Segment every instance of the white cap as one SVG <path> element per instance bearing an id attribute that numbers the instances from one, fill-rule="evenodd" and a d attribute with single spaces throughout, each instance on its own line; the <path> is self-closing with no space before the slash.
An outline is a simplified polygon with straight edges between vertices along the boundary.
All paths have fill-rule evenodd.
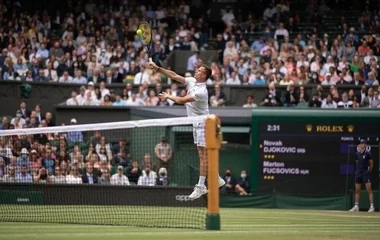
<path id="1" fill-rule="evenodd" d="M 94 86 L 94 84 L 91 80 L 91 82 L 88 82 L 89 87 L 90 86 Z"/>
<path id="2" fill-rule="evenodd" d="M 21 153 L 22 154 L 29 154 L 28 150 L 26 148 L 22 148 Z"/>
<path id="3" fill-rule="evenodd" d="M 78 121 L 74 118 L 72 118 L 70 122 L 76 124 L 77 122 Z"/>
<path id="4" fill-rule="evenodd" d="M 325 75 L 326 77 L 329 76 L 331 77 L 331 73 L 328 73 Z"/>

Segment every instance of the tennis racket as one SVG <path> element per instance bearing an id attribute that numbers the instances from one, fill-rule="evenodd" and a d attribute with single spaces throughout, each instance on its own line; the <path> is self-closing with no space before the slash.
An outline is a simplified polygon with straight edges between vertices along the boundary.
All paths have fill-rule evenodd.
<path id="1" fill-rule="evenodd" d="M 152 62 L 151 54 L 152 42 L 152 34 L 151 27 L 149 23 L 145 21 L 143 21 L 139 23 L 137 31 L 136 31 L 142 43 L 146 48 L 149 59 L 149 62 Z"/>

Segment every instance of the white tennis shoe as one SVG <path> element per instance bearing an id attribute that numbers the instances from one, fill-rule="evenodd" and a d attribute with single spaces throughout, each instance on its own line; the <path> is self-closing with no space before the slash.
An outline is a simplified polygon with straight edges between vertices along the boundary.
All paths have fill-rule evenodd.
<path id="1" fill-rule="evenodd" d="M 368 211 L 369 212 L 375 212 L 375 208 L 371 206 Z"/>
<path id="2" fill-rule="evenodd" d="M 219 188 L 225 185 L 226 183 L 223 179 L 219 177 L 219 182 L 218 180 Z"/>
<path id="3" fill-rule="evenodd" d="M 359 208 L 356 204 L 352 209 L 348 210 L 351 212 L 359 212 Z"/>
<path id="4" fill-rule="evenodd" d="M 189 195 L 189 199 L 192 200 L 194 200 L 200 198 L 200 197 L 208 192 L 207 187 L 204 185 L 197 185 L 199 184 L 195 185 L 194 191 Z"/>

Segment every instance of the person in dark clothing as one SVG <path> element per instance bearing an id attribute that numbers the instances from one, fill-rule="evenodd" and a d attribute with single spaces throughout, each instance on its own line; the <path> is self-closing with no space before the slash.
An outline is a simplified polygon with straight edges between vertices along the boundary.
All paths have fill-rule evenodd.
<path id="1" fill-rule="evenodd" d="M 236 178 L 232 176 L 231 171 L 231 169 L 226 169 L 226 172 L 224 178 L 223 178 L 226 183 L 221 189 L 221 193 L 224 194 L 230 194 L 235 192 L 236 180 Z"/>
<path id="2" fill-rule="evenodd" d="M 355 175 L 355 206 L 349 211 L 354 212 L 359 211 L 360 191 L 363 184 L 364 184 L 367 191 L 369 195 L 370 205 L 368 212 L 375 212 L 374 203 L 374 198 L 371 185 L 370 175 L 372 171 L 374 166 L 374 162 L 366 141 L 364 138 L 360 142 L 356 156 L 357 167 Z"/>
<path id="3" fill-rule="evenodd" d="M 140 169 L 138 165 L 138 161 L 137 160 L 133 160 L 132 162 L 132 166 L 131 167 L 127 169 L 126 174 L 130 182 L 137 184 L 139 178 L 142 174 L 142 170 Z"/>
<path id="4" fill-rule="evenodd" d="M 246 170 L 242 170 L 241 173 L 239 180 L 238 180 L 236 185 L 235 188 L 236 193 L 241 196 L 249 195 L 250 191 L 250 184 L 248 175 Z"/>

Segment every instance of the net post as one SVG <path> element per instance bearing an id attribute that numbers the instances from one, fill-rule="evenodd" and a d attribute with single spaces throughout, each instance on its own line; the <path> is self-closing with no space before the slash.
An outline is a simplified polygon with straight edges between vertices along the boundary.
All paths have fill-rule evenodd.
<path id="1" fill-rule="evenodd" d="M 219 207 L 219 189 L 218 182 L 219 160 L 219 150 L 221 146 L 221 130 L 220 132 L 221 123 L 220 119 L 215 115 L 211 115 L 207 117 L 205 126 L 206 138 L 206 147 L 208 159 L 208 193 L 207 210 L 208 208 L 206 219 L 206 230 L 221 230 Z"/>

